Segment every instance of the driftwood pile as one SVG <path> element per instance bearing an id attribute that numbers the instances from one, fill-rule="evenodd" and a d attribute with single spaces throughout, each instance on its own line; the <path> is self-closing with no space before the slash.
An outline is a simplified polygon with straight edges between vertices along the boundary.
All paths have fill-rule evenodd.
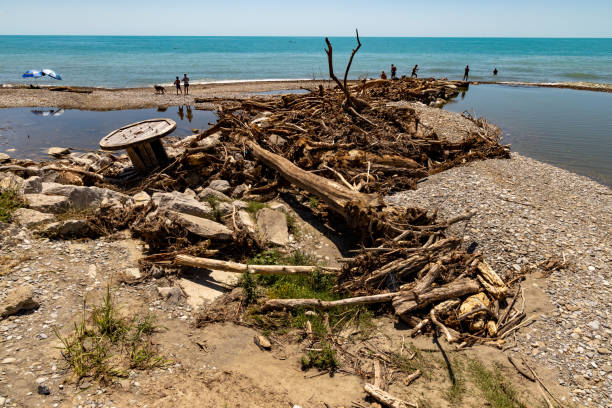
<path id="1" fill-rule="evenodd" d="M 347 81 L 350 65 L 361 44 L 357 37 L 358 45 L 353 52 L 342 81 L 333 73 L 333 46 L 326 40 L 330 75 L 336 87 L 312 89 L 306 94 L 293 94 L 263 99 L 206 100 L 217 104 L 219 120 L 211 128 L 168 147 L 171 160 L 167 166 L 145 178 L 139 178 L 112 163 L 96 172 L 61 167 L 61 172 L 79 175 L 80 181 L 129 193 L 183 191 L 208 185 L 213 180 L 228 180 L 237 198 L 264 201 L 282 192 L 318 198 L 316 213 L 326 222 L 354 232 L 360 239 L 360 245 L 344 261 L 341 270 L 326 270 L 338 275 L 336 290 L 346 298 L 336 301 L 326 302 L 315 299 L 271 299 L 262 304 L 262 310 L 301 308 L 325 309 L 339 306 L 390 302 L 397 316 L 414 327 L 414 333 L 430 329 L 441 330 L 450 342 L 494 341 L 500 339 L 524 318 L 524 311 L 513 311 L 517 295 L 479 254 L 465 251 L 460 240 L 447 234 L 449 225 L 468 221 L 475 213 L 461 214 L 451 220 L 437 220 L 436 215 L 419 208 L 392 207 L 385 204 L 382 197 L 391 192 L 416 188 L 417 182 L 427 176 L 473 160 L 495 157 L 509 158 L 509 148 L 498 143 L 498 133 L 491 130 L 486 122 L 473 120 L 476 130 L 459 142 L 448 142 L 422 123 L 408 103 L 416 101 L 434 105 L 456 96 L 467 84 L 456 81 L 402 78 L 397 80 Z M 219 219 L 234 233 L 231 240 L 200 239 L 170 224 L 163 213 L 155 213 L 150 205 L 136 209 L 127 208 L 102 209 L 88 219 L 98 230 L 111 231 L 126 227 L 149 244 L 153 252 L 144 263 L 221 269 L 236 272 L 246 269 L 242 263 L 259 247 L 256 240 L 236 224 L 235 211 Z M 280 267 L 250 268 L 250 273 L 307 274 L 318 268 Z M 509 306 L 505 300 L 515 294 Z"/>

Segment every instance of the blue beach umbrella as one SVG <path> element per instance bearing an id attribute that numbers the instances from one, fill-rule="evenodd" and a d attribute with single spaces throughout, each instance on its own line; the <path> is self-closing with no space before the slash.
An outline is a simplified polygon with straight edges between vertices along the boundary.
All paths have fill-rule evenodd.
<path id="1" fill-rule="evenodd" d="M 42 74 L 48 76 L 57 80 L 62 80 L 61 76 L 54 71 L 49 69 L 43 69 L 42 72 Z"/>
<path id="2" fill-rule="evenodd" d="M 42 77 L 43 75 L 41 71 L 37 70 L 28 70 L 21 76 L 24 78 L 35 78 Z"/>

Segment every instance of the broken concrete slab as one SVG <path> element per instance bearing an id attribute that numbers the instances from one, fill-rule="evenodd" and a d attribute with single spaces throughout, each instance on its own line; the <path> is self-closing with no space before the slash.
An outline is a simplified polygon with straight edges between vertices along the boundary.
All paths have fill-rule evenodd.
<path id="1" fill-rule="evenodd" d="M 220 240 L 228 240 L 232 239 L 232 231 L 224 225 L 213 221 L 209 219 L 188 214 L 175 212 L 169 212 L 169 214 L 175 222 L 187 229 L 188 231 L 201 237 Z"/>
<path id="2" fill-rule="evenodd" d="M 257 226 L 262 239 L 267 244 L 282 246 L 289 244 L 289 238 L 288 227 L 285 214 L 281 211 L 268 208 L 263 208 L 257 212 L 256 219 Z"/>
<path id="3" fill-rule="evenodd" d="M 13 217 L 14 222 L 27 228 L 32 228 L 55 220 L 55 216 L 51 214 L 45 213 L 30 209 L 26 208 L 19 208 L 14 212 Z"/>
<path id="4" fill-rule="evenodd" d="M 35 309 L 39 307 L 39 303 L 33 298 L 34 292 L 33 286 L 26 284 L 22 284 L 17 288 L 9 293 L 7 297 L 0 303 L 0 317 L 5 318 L 23 311 L 27 311 Z"/>
<path id="5" fill-rule="evenodd" d="M 36 194 L 25 194 L 24 196 L 29 208 L 41 212 L 58 214 L 67 211 L 71 206 L 71 202 L 67 197 L 58 195 Z"/>
<path id="6" fill-rule="evenodd" d="M 162 193 L 157 192 L 153 194 L 152 199 L 153 203 L 161 210 L 166 210 L 201 217 L 211 216 L 213 212 L 212 207 L 207 203 L 200 202 L 192 197 L 178 192 Z"/>

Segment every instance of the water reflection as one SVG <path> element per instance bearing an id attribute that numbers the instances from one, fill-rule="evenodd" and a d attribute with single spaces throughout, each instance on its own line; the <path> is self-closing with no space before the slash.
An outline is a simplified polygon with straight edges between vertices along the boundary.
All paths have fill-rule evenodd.
<path id="1" fill-rule="evenodd" d="M 39 109 L 35 109 L 30 111 L 37 116 L 44 116 L 42 117 L 52 116 L 54 117 L 62 115 L 64 113 L 64 109 L 53 109 L 45 110 Z"/>

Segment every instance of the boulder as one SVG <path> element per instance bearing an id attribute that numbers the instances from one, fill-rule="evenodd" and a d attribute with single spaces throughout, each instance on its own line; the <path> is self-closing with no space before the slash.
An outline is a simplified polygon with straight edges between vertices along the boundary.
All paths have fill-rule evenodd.
<path id="1" fill-rule="evenodd" d="M 20 225 L 24 226 L 28 228 L 32 228 L 45 223 L 51 222 L 55 219 L 54 215 L 40 212 L 38 211 L 26 208 L 19 208 L 14 212 L 13 217 L 14 222 Z"/>
<path id="2" fill-rule="evenodd" d="M 249 187 L 245 184 L 244 183 L 235 187 L 230 195 L 234 198 L 241 198 L 249 189 Z"/>
<path id="3" fill-rule="evenodd" d="M 48 154 L 54 157 L 60 157 L 66 155 L 70 153 L 70 150 L 67 148 L 56 147 L 52 147 L 47 150 L 47 154 Z"/>
<path id="4" fill-rule="evenodd" d="M 25 194 L 25 199 L 30 209 L 46 213 L 52 213 L 57 214 L 65 212 L 69 209 L 71 204 L 69 199 L 66 197 L 57 195 L 35 194 Z"/>
<path id="5" fill-rule="evenodd" d="M 228 192 L 231 188 L 231 187 L 228 181 L 224 180 L 215 180 L 211 181 L 208 187 L 219 192 L 224 193 Z"/>
<path id="6" fill-rule="evenodd" d="M 0 181 L 0 190 L 13 190 L 22 195 L 25 181 L 24 179 L 12 173 L 9 173 L 3 177 Z"/>
<path id="7" fill-rule="evenodd" d="M 199 200 L 207 199 L 206 198 L 211 196 L 217 198 L 218 200 L 225 201 L 231 201 L 231 198 L 221 192 L 216 190 L 209 187 L 205 187 L 198 195 Z"/>
<path id="8" fill-rule="evenodd" d="M 34 194 L 41 193 L 42 191 L 42 178 L 38 176 L 33 176 L 25 180 L 23 186 L 23 190 L 24 194 Z"/>
<path id="9" fill-rule="evenodd" d="M 249 204 L 246 202 L 239 200 L 235 200 L 233 201 L 232 202 L 232 206 L 236 208 L 238 210 L 244 210 L 244 209 L 248 208 Z"/>
<path id="10" fill-rule="evenodd" d="M 172 211 L 180 213 L 187 214 L 199 217 L 204 217 L 212 215 L 213 211 L 212 207 L 207 203 L 200 202 L 193 198 L 175 191 L 170 193 L 153 193 L 152 200 L 158 209 L 165 211 Z"/>
<path id="11" fill-rule="evenodd" d="M 48 225 L 40 231 L 44 234 L 56 237 L 66 238 L 75 237 L 83 237 L 88 235 L 90 231 L 89 225 L 86 220 L 78 219 L 74 219 L 53 223 Z"/>
<path id="12" fill-rule="evenodd" d="M 27 311 L 35 309 L 39 307 L 39 303 L 33 299 L 34 288 L 28 284 L 22 284 L 17 288 L 9 293 L 7 297 L 0 303 L 0 317 L 3 318 L 16 314 L 22 311 Z"/>
<path id="13" fill-rule="evenodd" d="M 6 161 L 10 160 L 10 156 L 7 154 L 0 152 L 0 163 L 6 162 Z"/>
<path id="14" fill-rule="evenodd" d="M 66 185 L 55 183 L 42 183 L 42 194 L 62 196 L 69 198 L 71 205 L 77 210 L 100 206 L 105 198 L 109 200 L 113 199 L 123 204 L 125 204 L 131 201 L 131 197 L 114 191 L 109 189 L 92 186 L 90 187 L 70 185 Z"/>
<path id="15" fill-rule="evenodd" d="M 243 229 L 252 234 L 256 232 L 256 226 L 250 214 L 243 210 L 241 210 L 236 213 L 236 223 L 240 229 Z"/>
<path id="16" fill-rule="evenodd" d="M 278 210 L 274 210 L 269 208 L 263 208 L 257 212 L 256 221 L 261 237 L 265 243 L 282 246 L 287 245 L 289 242 L 288 228 L 285 213 Z"/>
<path id="17" fill-rule="evenodd" d="M 173 212 L 169 212 L 174 221 L 185 228 L 190 232 L 203 238 L 207 238 L 221 240 L 228 240 L 232 239 L 232 231 L 224 225 L 213 221 L 209 219 L 183 213 Z"/>

